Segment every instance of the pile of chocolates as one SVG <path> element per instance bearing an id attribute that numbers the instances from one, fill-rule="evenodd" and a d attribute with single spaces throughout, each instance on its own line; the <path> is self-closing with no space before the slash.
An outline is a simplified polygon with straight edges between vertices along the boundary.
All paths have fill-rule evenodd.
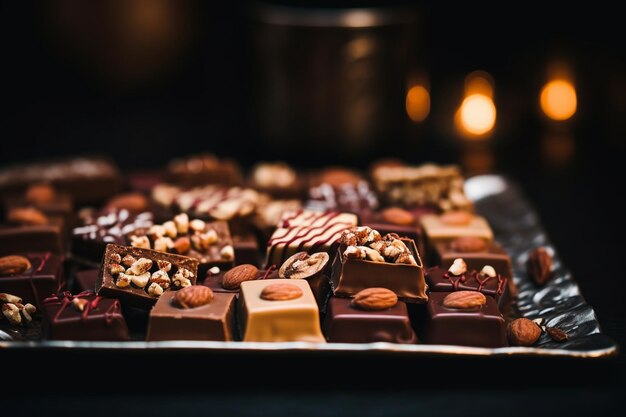
<path id="1" fill-rule="evenodd" d="M 409 166 L 399 161 L 379 161 L 366 174 L 336 166 L 304 173 L 283 162 L 258 162 L 246 176 L 237 162 L 205 154 L 172 161 L 160 174 L 130 173 L 123 175 L 109 160 L 81 158 L 0 169 L 0 195 L 3 205 L 3 222 L 0 228 L 0 329 L 26 333 L 31 326 L 41 325 L 43 338 L 54 340 L 191 340 L 271 342 L 446 344 L 478 347 L 533 346 L 544 333 L 556 341 L 567 340 L 568 334 L 537 321 L 514 318 L 516 292 L 510 258 L 497 242 L 487 220 L 475 213 L 463 190 L 463 178 L 457 166 Z M 552 259 L 545 247 L 528 254 L 528 273 L 539 288 L 551 279 Z"/>

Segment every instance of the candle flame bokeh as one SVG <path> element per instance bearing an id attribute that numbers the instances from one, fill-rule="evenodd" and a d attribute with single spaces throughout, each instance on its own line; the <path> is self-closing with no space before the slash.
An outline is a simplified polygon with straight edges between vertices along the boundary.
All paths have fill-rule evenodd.
<path id="1" fill-rule="evenodd" d="M 413 122 L 422 122 L 428 117 L 430 110 L 430 94 L 426 87 L 419 85 L 415 85 L 408 90 L 406 97 L 406 113 Z"/>
<path id="2" fill-rule="evenodd" d="M 472 139 L 482 139 L 487 137 L 491 133 L 495 126 L 497 113 L 495 104 L 493 98 L 493 82 L 490 75 L 482 71 L 477 71 L 470 74 L 466 77 L 464 98 L 454 117 L 455 123 L 458 130 L 464 137 Z"/>
<path id="3" fill-rule="evenodd" d="M 553 120 L 562 121 L 569 119 L 576 113 L 577 107 L 577 98 L 576 91 L 572 83 L 564 79 L 556 79 L 548 82 L 543 88 L 540 95 L 540 102 L 541 108 L 546 116 Z"/>

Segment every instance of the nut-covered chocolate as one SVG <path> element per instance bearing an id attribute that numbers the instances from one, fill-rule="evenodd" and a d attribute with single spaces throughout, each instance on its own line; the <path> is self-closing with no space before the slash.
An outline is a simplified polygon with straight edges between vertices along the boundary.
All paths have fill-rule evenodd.
<path id="1" fill-rule="evenodd" d="M 330 259 L 328 254 L 324 252 L 316 253 L 310 255 L 306 252 L 299 252 L 287 259 L 279 269 L 279 277 L 287 279 L 307 279 L 315 276 L 326 267 Z"/>

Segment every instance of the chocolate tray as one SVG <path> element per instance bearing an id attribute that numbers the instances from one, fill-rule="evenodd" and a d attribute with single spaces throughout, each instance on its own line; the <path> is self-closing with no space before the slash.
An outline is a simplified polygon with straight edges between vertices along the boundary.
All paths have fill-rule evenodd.
<path id="1" fill-rule="evenodd" d="M 17 333 L 6 325 L 0 325 L 0 348 L 15 349 L 119 349 L 134 350 L 141 349 L 164 350 L 251 351 L 256 350 L 275 351 L 301 350 L 330 352 L 337 351 L 399 352 L 424 356 L 431 355 L 509 356 L 513 355 L 594 358 L 607 357 L 617 353 L 618 348 L 614 341 L 602 334 L 594 310 L 587 304 L 571 274 L 562 264 L 554 248 L 549 241 L 534 210 L 515 186 L 501 176 L 478 176 L 466 181 L 466 193 L 474 202 L 477 211 L 488 219 L 496 235 L 496 239 L 509 253 L 513 261 L 514 279 L 519 289 L 519 297 L 514 307 L 517 315 L 532 319 L 543 316 L 547 325 L 561 328 L 569 334 L 570 339 L 564 343 L 554 342 L 544 334 L 535 347 L 479 348 L 445 345 L 404 345 L 381 342 L 366 344 L 321 344 L 301 342 L 275 343 L 171 341 L 151 342 L 138 341 L 124 342 L 100 342 L 50 341 L 40 340 L 40 327 L 34 326 L 22 333 Z M 527 275 L 525 265 L 527 253 L 537 246 L 546 246 L 552 251 L 554 259 L 554 277 L 542 288 L 537 288 Z"/>

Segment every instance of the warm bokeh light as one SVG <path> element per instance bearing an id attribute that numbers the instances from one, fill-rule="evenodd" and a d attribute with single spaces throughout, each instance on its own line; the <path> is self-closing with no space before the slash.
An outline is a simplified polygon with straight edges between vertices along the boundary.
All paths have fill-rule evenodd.
<path id="1" fill-rule="evenodd" d="M 494 127 L 496 119 L 496 107 L 491 97 L 481 94 L 472 94 L 464 99 L 457 114 L 457 126 L 463 131 L 471 135 L 478 136 L 483 136 L 490 132 Z"/>
<path id="2" fill-rule="evenodd" d="M 409 89 L 406 96 L 406 112 L 410 119 L 415 122 L 421 122 L 426 119 L 430 111 L 430 95 L 428 91 L 424 86 L 416 85 Z"/>
<path id="3" fill-rule="evenodd" d="M 554 120 L 560 121 L 569 119 L 575 114 L 577 107 L 577 98 L 575 89 L 571 82 L 562 79 L 557 79 L 547 83 L 541 91 L 540 100 L 541 107 L 546 116 Z"/>

